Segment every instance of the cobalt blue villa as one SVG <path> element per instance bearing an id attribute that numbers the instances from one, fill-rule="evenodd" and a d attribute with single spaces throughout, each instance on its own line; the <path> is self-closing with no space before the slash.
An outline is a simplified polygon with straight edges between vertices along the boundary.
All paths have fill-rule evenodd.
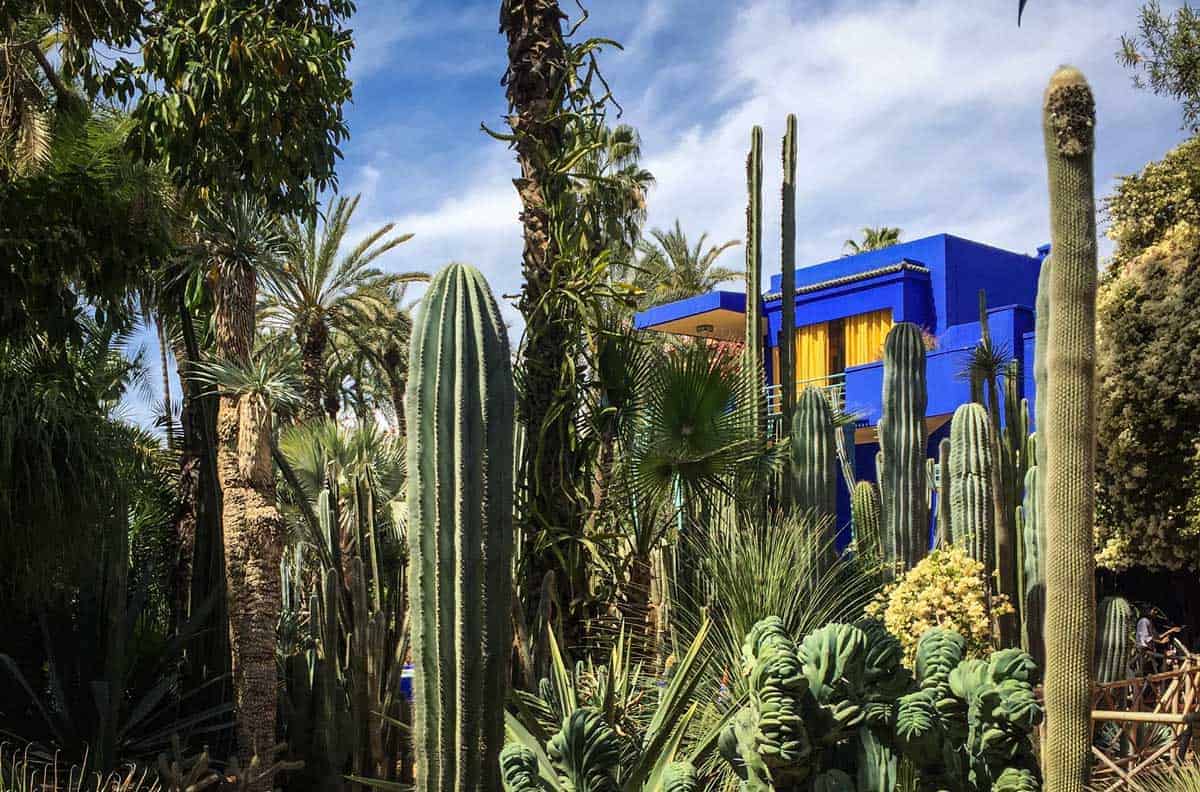
<path id="1" fill-rule="evenodd" d="M 978 295 L 981 289 L 987 294 L 989 327 L 994 344 L 1018 359 L 1022 373 L 1021 393 L 1033 404 L 1033 362 L 1034 308 L 1039 270 L 1049 248 L 1039 248 L 1036 256 L 1015 253 L 946 234 L 942 234 L 797 269 L 795 342 L 797 392 L 808 386 L 827 388 L 833 402 L 858 418 L 855 434 L 855 463 L 858 479 L 875 479 L 876 427 L 881 412 L 882 346 L 888 330 L 897 322 L 911 322 L 927 330 L 930 350 L 927 356 L 929 456 L 936 458 L 936 446 L 949 432 L 949 421 L 956 407 L 970 400 L 970 386 L 961 373 L 981 336 Z M 652 308 L 635 316 L 637 329 L 743 342 L 746 295 L 742 292 L 716 291 Z M 764 342 L 769 412 L 778 414 L 779 337 L 782 330 L 780 276 L 775 274 L 763 299 Z M 839 511 L 848 518 L 848 494 L 842 491 Z"/>

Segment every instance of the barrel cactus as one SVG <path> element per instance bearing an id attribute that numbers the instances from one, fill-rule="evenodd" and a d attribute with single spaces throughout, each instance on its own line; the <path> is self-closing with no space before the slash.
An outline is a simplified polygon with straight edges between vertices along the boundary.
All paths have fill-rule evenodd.
<path id="1" fill-rule="evenodd" d="M 951 539 L 966 550 L 970 556 L 984 565 L 986 579 L 991 580 L 996 568 L 994 512 L 993 468 L 995 464 L 990 419 L 984 407 L 975 402 L 958 406 L 951 421 L 950 473 Z"/>
<path id="2" fill-rule="evenodd" d="M 901 571 L 911 568 L 928 553 L 929 525 L 926 476 L 926 350 L 920 327 L 910 323 L 899 323 L 890 330 L 885 340 L 883 366 L 882 414 L 878 426 L 882 460 L 880 474 L 884 523 L 883 542 L 885 561 Z"/>
<path id="3" fill-rule="evenodd" d="M 852 529 L 857 552 L 870 563 L 877 563 L 882 556 L 881 541 L 881 506 L 878 490 L 872 482 L 860 481 L 855 486 L 851 496 Z"/>
<path id="4" fill-rule="evenodd" d="M 1098 683 L 1110 683 L 1126 679 L 1129 675 L 1129 667 L 1134 649 L 1134 634 L 1136 615 L 1131 604 L 1122 597 L 1110 596 L 1101 600 L 1097 609 L 1096 644 L 1095 648 L 1096 678 Z"/>
<path id="5" fill-rule="evenodd" d="M 412 330 L 408 407 L 407 487 L 410 604 L 412 615 L 412 648 L 415 666 L 413 740 L 418 786 L 421 790 L 500 789 L 499 755 L 504 737 L 503 714 L 508 683 L 507 656 L 510 650 L 510 565 L 512 545 L 514 391 L 506 329 L 485 278 L 474 268 L 454 263 L 434 276 Z"/>
<path id="6" fill-rule="evenodd" d="M 1043 121 L 1048 174 L 1053 262 L 1048 279 L 1048 334 L 1045 351 L 1046 379 L 1044 415 L 1037 416 L 1045 456 L 1043 505 L 1047 535 L 1046 590 L 1046 645 L 1045 701 L 1048 717 L 1043 756 L 1048 786 L 1056 792 L 1084 792 L 1090 781 L 1092 728 L 1091 707 L 1095 618 L 1093 529 L 1095 485 L 1095 304 L 1098 266 L 1092 157 L 1094 145 L 1095 107 L 1092 91 L 1080 71 L 1065 66 L 1053 75 L 1044 96 Z"/>
<path id="7" fill-rule="evenodd" d="M 827 568 L 831 564 L 834 551 L 833 540 L 837 517 L 837 464 L 835 430 L 832 412 L 828 401 L 820 389 L 809 387 L 802 392 L 792 421 L 790 443 L 791 468 L 793 483 L 792 489 L 795 505 L 812 516 L 823 531 L 821 551 L 823 557 L 822 566 Z"/>

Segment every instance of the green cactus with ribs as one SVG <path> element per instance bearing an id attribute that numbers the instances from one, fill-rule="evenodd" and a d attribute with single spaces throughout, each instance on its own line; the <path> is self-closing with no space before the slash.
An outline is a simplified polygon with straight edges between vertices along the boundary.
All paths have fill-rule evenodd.
<path id="1" fill-rule="evenodd" d="M 454 263 L 434 276 L 412 331 L 409 384 L 406 399 L 408 421 L 408 545 L 412 648 L 415 667 L 413 736 L 418 789 L 428 792 L 463 789 L 500 790 L 500 752 L 504 737 L 503 713 L 508 685 L 512 545 L 514 393 L 507 332 L 490 289 L 478 270 Z"/>

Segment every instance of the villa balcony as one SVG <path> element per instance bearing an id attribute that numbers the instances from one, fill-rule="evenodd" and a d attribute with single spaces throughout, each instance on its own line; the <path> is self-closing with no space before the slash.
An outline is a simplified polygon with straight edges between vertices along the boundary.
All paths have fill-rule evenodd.
<path id="1" fill-rule="evenodd" d="M 846 406 L 846 377 L 844 372 L 821 377 L 798 381 L 796 388 L 797 399 L 807 387 L 816 387 L 826 397 L 835 416 L 842 414 Z M 779 383 L 764 387 L 768 425 L 768 436 L 773 440 L 779 440 L 782 414 L 782 387 Z"/>

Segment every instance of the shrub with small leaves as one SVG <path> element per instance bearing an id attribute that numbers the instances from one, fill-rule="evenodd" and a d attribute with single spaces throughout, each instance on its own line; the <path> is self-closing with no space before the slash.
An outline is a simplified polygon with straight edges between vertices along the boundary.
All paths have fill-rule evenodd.
<path id="1" fill-rule="evenodd" d="M 905 664 L 911 668 L 915 662 L 918 642 L 929 628 L 940 627 L 955 631 L 965 638 L 967 657 L 982 657 L 992 650 L 996 617 L 1014 612 L 1006 597 L 989 595 L 985 581 L 983 564 L 969 557 L 963 549 L 951 546 L 933 551 L 897 581 L 887 586 L 866 609 L 868 615 L 881 619 L 886 627 L 900 642 L 904 650 Z"/>

